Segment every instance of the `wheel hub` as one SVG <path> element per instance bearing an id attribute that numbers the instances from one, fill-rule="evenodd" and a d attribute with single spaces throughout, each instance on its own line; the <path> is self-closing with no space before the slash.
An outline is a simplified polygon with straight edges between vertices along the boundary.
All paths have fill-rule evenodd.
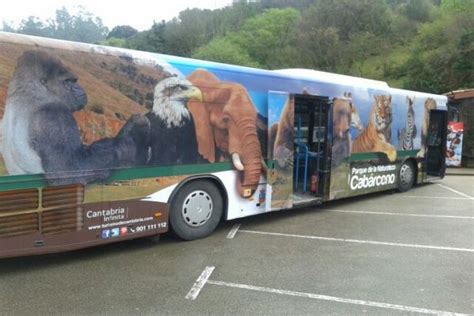
<path id="1" fill-rule="evenodd" d="M 198 190 L 199 191 L 194 191 L 189 194 L 184 201 L 182 209 L 182 215 L 185 222 L 190 226 L 194 227 L 198 227 L 204 225 L 208 221 L 212 214 L 213 208 L 213 203 L 212 199 L 210 195 L 204 191 Z"/>
<path id="2" fill-rule="evenodd" d="M 400 181 L 403 183 L 401 184 L 407 185 L 411 183 L 413 176 L 413 172 L 411 168 L 407 165 L 405 164 L 401 166 L 400 175 Z"/>

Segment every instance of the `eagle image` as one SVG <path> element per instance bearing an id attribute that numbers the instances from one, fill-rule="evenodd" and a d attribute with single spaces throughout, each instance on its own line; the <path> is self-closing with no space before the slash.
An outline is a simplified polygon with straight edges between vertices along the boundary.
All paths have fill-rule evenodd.
<path id="1" fill-rule="evenodd" d="M 158 166 L 186 164 L 193 164 L 197 162 L 199 157 L 196 136 L 195 125 L 191 114 L 187 108 L 188 101 L 192 99 L 197 100 L 202 102 L 203 96 L 201 90 L 194 86 L 187 80 L 183 78 L 173 77 L 169 77 L 159 82 L 155 87 L 153 107 L 151 111 L 145 115 L 150 122 L 151 128 L 151 136 L 150 147 L 151 151 L 148 165 L 154 166 Z"/>

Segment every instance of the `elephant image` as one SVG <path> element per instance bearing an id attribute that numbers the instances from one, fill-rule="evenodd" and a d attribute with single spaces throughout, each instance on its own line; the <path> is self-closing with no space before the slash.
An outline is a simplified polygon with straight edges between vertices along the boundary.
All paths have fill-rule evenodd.
<path id="1" fill-rule="evenodd" d="M 245 87 L 237 83 L 220 81 L 215 75 L 204 69 L 198 69 L 189 75 L 187 79 L 202 91 L 203 100 L 189 100 L 188 108 L 194 118 L 199 153 L 204 159 L 212 163 L 216 161 L 227 161 L 231 159 L 234 167 L 239 173 L 237 184 L 238 192 L 242 197 L 247 198 L 253 195 L 258 185 L 262 172 L 265 168 L 260 142 L 257 133 L 257 111 Z"/>

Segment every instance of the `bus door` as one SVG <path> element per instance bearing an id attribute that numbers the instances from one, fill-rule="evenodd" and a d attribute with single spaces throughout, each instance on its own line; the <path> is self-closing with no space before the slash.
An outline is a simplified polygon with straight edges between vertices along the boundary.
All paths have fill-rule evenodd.
<path id="1" fill-rule="evenodd" d="M 286 92 L 270 91 L 268 95 L 268 157 L 266 202 L 266 210 L 270 211 L 289 208 L 293 208 L 293 168 L 294 146 L 294 96 Z"/>
<path id="2" fill-rule="evenodd" d="M 426 158 L 426 173 L 428 176 L 443 177 L 445 173 L 446 140 L 447 134 L 447 111 L 439 110 L 431 110 L 430 112 L 428 133 L 426 140 L 427 147 Z"/>
<path id="3" fill-rule="evenodd" d="M 328 143 L 328 127 L 330 111 L 330 103 L 327 97 L 315 96 L 274 91 L 270 91 L 268 95 L 268 145 L 267 198 L 266 211 L 290 208 L 297 205 L 307 204 L 323 199 L 328 192 L 329 180 L 329 171 L 330 147 Z"/>
<path id="4" fill-rule="evenodd" d="M 329 184 L 329 169 L 328 165 L 330 156 L 330 147 L 328 144 L 328 127 L 330 111 L 330 103 L 327 97 L 308 95 L 295 95 L 295 110 L 294 131 L 295 135 L 294 140 L 295 144 L 294 167 L 294 191 L 297 196 L 302 196 L 305 198 L 323 198 L 328 191 L 327 188 Z"/>

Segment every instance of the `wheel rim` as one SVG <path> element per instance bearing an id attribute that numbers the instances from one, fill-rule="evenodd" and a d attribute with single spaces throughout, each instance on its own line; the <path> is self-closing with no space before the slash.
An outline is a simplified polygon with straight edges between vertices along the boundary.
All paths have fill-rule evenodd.
<path id="1" fill-rule="evenodd" d="M 198 227 L 203 225 L 207 223 L 211 216 L 213 211 L 213 202 L 211 197 L 208 193 L 204 191 L 198 190 L 199 191 L 194 191 L 189 194 L 184 201 L 182 208 L 182 216 L 185 222 L 190 226 L 194 227 Z"/>
<path id="2" fill-rule="evenodd" d="M 413 177 L 413 171 L 411 167 L 407 164 L 403 164 L 401 167 L 400 174 L 400 180 L 402 185 L 405 186 L 410 185 L 412 181 Z"/>

